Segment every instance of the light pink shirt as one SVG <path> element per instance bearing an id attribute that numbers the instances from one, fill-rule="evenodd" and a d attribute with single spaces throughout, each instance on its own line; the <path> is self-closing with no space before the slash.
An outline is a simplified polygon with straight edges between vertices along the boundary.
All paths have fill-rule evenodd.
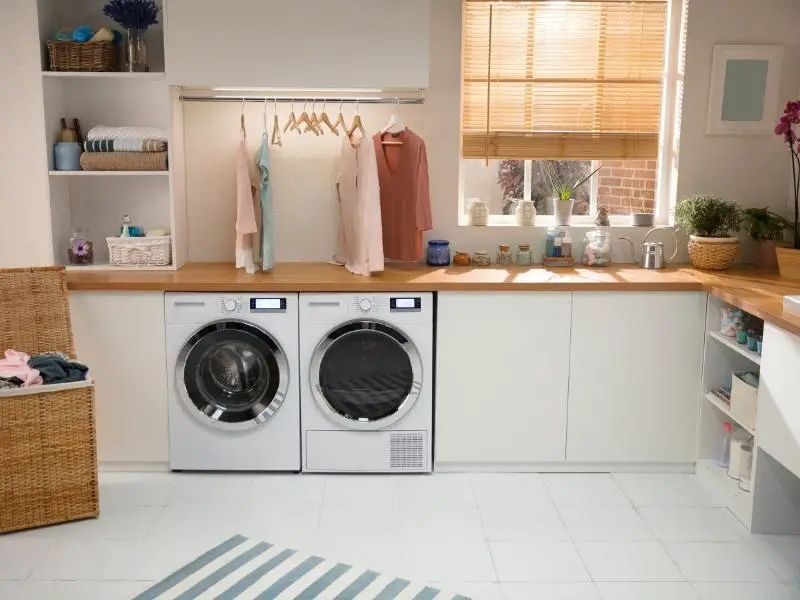
<path id="1" fill-rule="evenodd" d="M 249 273 L 255 273 L 255 238 L 258 231 L 255 206 L 254 191 L 250 174 L 250 160 L 246 145 L 246 135 L 243 126 L 240 133 L 240 142 L 237 150 L 235 166 L 236 172 L 237 198 L 236 221 L 235 225 L 236 235 L 236 268 L 244 268 Z"/>
<path id="2" fill-rule="evenodd" d="M 342 146 L 337 187 L 340 212 L 340 221 L 337 250 L 334 260 L 355 274 L 366 275 L 384 270 L 384 264 L 380 195 L 376 157 L 373 141 L 370 136 L 364 136 L 360 130 L 356 130 L 351 139 L 345 136 Z"/>

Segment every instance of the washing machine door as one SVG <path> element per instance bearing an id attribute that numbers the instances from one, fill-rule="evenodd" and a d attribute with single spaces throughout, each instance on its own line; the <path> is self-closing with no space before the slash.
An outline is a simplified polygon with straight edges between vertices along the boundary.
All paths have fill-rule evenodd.
<path id="1" fill-rule="evenodd" d="M 416 346 L 405 334 L 390 324 L 373 320 L 358 320 L 343 324 L 330 332 L 318 345 L 312 357 L 310 371 L 312 392 L 320 408 L 334 421 L 349 428 L 371 430 L 384 428 L 398 421 L 412 408 L 420 393 L 422 382 L 422 361 Z"/>
<path id="2" fill-rule="evenodd" d="M 213 322 L 195 332 L 181 350 L 176 368 L 176 380 L 180 394 L 188 410 L 206 424 L 223 429 L 245 429 L 257 426 L 267 421 L 279 410 L 285 399 L 289 378 L 287 357 L 278 343 L 265 331 L 251 324 L 234 320 Z"/>

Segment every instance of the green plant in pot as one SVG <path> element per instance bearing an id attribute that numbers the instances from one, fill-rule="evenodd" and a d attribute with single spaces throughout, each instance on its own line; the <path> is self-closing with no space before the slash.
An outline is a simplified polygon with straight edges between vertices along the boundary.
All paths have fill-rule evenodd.
<path id="1" fill-rule="evenodd" d="M 680 201 L 675 208 L 675 221 L 690 237 L 688 247 L 689 255 L 692 262 L 698 268 L 712 270 L 726 270 L 739 253 L 739 239 L 733 235 L 740 227 L 743 213 L 736 203 L 714 195 L 695 194 Z"/>
<path id="2" fill-rule="evenodd" d="M 744 210 L 743 221 L 744 228 L 751 240 L 757 243 L 756 264 L 759 268 L 775 269 L 777 265 L 776 247 L 785 246 L 785 233 L 792 230 L 792 224 L 782 216 L 766 208 L 749 208 Z"/>
<path id="3" fill-rule="evenodd" d="M 574 207 L 574 194 L 580 187 L 588 182 L 602 167 L 602 165 L 573 184 L 566 181 L 560 175 L 558 170 L 550 161 L 546 162 L 548 175 L 553 189 L 553 212 L 556 226 L 568 226 Z"/>
<path id="4" fill-rule="evenodd" d="M 775 134 L 782 136 L 789 150 L 792 168 L 793 182 L 794 218 L 789 228 L 792 234 L 792 248 L 776 248 L 776 252 L 779 271 L 782 276 L 794 279 L 800 279 L 800 155 L 800 141 L 797 136 L 796 127 L 800 122 L 800 100 L 795 100 L 787 103 L 784 113 L 775 129 Z"/>

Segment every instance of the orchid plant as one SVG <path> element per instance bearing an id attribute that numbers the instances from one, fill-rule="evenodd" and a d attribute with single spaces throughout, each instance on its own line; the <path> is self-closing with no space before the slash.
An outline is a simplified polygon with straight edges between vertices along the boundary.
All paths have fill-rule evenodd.
<path id="1" fill-rule="evenodd" d="M 800 141 L 795 127 L 800 124 L 800 100 L 794 100 L 787 103 L 784 113 L 775 129 L 775 134 L 783 136 L 790 153 L 792 165 L 794 202 L 793 245 L 794 250 L 800 250 Z"/>

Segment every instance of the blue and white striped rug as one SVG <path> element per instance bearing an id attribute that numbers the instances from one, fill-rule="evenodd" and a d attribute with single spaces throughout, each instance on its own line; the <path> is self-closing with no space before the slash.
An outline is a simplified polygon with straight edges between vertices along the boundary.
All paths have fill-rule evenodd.
<path id="1" fill-rule="evenodd" d="M 210 550 L 138 596 L 133 600 L 312 600 L 471 600 L 465 596 L 446 593 L 430 587 L 331 561 L 309 554 L 236 535 Z"/>

